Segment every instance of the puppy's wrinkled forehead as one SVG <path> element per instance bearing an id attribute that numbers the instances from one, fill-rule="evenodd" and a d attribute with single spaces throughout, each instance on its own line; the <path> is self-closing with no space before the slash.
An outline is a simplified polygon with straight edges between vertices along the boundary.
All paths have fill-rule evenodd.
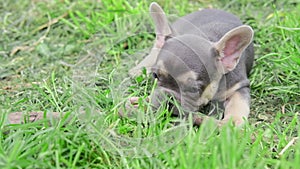
<path id="1" fill-rule="evenodd" d="M 215 54 L 212 49 L 212 45 L 208 42 L 204 40 L 200 41 L 193 36 L 193 39 L 189 36 L 182 36 L 180 37 L 172 38 L 166 41 L 157 58 L 156 64 L 154 66 L 155 69 L 161 71 L 161 73 L 166 72 L 163 74 L 168 74 L 173 77 L 177 79 L 177 77 L 181 78 L 186 77 L 183 79 L 190 78 L 195 79 L 195 80 L 200 78 L 205 81 L 209 81 L 208 77 L 209 77 L 208 73 L 210 68 L 208 68 L 213 66 L 213 57 Z"/>

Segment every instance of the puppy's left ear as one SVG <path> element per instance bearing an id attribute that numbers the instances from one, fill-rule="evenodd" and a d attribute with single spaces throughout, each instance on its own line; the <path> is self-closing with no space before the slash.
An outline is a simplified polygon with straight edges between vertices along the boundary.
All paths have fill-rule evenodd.
<path id="1" fill-rule="evenodd" d="M 224 35 L 218 42 L 214 44 L 215 49 L 217 50 L 219 55 L 218 54 L 217 61 L 216 60 L 218 70 L 224 74 L 234 69 L 238 63 L 241 56 L 244 51 L 248 46 L 251 42 L 253 37 L 253 31 L 251 27 L 246 25 L 242 25 L 231 30 Z"/>

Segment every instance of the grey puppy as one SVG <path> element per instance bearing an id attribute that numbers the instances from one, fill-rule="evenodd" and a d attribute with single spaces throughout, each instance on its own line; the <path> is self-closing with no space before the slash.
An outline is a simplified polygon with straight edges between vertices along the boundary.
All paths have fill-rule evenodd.
<path id="1" fill-rule="evenodd" d="M 247 25 L 243 25 L 239 18 L 232 14 L 220 10 L 212 9 L 206 9 L 189 14 L 179 19 L 170 25 L 166 16 L 163 10 L 157 3 L 153 2 L 150 6 L 150 13 L 155 25 L 156 40 L 150 54 L 136 67 L 130 71 L 131 74 L 144 67 L 151 71 L 153 75 L 157 80 L 157 87 L 151 97 L 151 102 L 154 107 L 159 107 L 163 100 L 164 96 L 174 97 L 180 104 L 185 113 L 200 111 L 199 110 L 211 101 L 216 101 L 220 103 L 224 106 L 224 116 L 222 120 L 216 120 L 217 123 L 221 125 L 227 122 L 231 119 L 238 126 L 243 124 L 250 112 L 250 92 L 248 76 L 253 64 L 254 57 L 254 53 L 252 41 L 253 35 L 253 31 L 251 27 Z M 198 125 L 204 120 L 194 117 L 194 123 Z M 132 102 L 136 102 L 137 98 L 132 98 Z"/>

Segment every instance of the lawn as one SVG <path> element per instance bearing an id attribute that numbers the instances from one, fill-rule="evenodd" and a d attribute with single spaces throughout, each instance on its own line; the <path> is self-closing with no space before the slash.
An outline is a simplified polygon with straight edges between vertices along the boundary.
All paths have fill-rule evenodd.
<path id="1" fill-rule="evenodd" d="M 190 120 L 185 122 L 171 116 L 165 108 L 156 113 L 144 113 L 145 107 L 149 105 L 142 98 L 139 102 L 141 106 L 137 109 L 137 117 L 121 118 L 118 113 L 130 96 L 148 97 L 155 85 L 145 71 L 137 77 L 128 77 L 128 71 L 139 60 L 148 53 L 153 44 L 154 37 L 154 28 L 148 13 L 150 1 L 126 0 L 96 1 L 91 0 L 75 1 L 64 0 L 46 1 L 38 0 L 30 1 L 0 0 L 0 123 L 0 168 L 221 168 L 300 168 L 299 114 L 300 110 L 300 2 L 296 0 L 271 1 L 243 0 L 224 1 L 210 0 L 161 0 L 157 1 L 164 9 L 171 20 L 196 10 L 210 7 L 222 9 L 234 13 L 254 29 L 255 64 L 250 76 L 252 101 L 249 121 L 243 128 L 237 128 L 229 124 L 219 129 L 209 122 L 198 127 L 193 127 Z M 43 112 L 45 116 L 55 112 L 63 113 L 60 119 L 44 119 L 31 123 L 9 124 L 6 117 L 13 112 Z M 179 125 L 174 125 L 175 120 Z"/>

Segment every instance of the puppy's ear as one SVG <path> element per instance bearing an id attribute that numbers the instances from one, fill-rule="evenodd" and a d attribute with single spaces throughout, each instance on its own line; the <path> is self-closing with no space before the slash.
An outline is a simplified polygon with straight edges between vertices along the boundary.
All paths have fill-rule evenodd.
<path id="1" fill-rule="evenodd" d="M 144 66 L 147 70 L 147 72 L 151 72 L 151 67 L 155 64 L 158 55 L 165 42 L 167 36 L 170 36 L 172 33 L 171 27 L 170 27 L 166 16 L 164 12 L 160 6 L 156 3 L 152 2 L 149 9 L 150 14 L 154 22 L 155 28 L 156 39 L 153 47 L 149 54 L 135 67 L 130 70 L 129 73 L 132 77 L 136 75 L 141 74 L 141 70 Z"/>
<path id="2" fill-rule="evenodd" d="M 253 37 L 253 31 L 251 27 L 246 25 L 242 25 L 233 29 L 228 32 L 216 43 L 215 44 L 215 48 L 218 52 L 219 54 L 217 58 L 217 66 L 220 72 L 224 74 L 234 69 L 238 63 L 241 56 L 244 51 L 248 46 L 251 42 Z"/>
<path id="3" fill-rule="evenodd" d="M 172 34 L 172 32 L 171 27 L 170 27 L 166 16 L 163 10 L 156 2 L 152 2 L 149 9 L 150 14 L 153 20 L 155 25 L 155 29 L 156 37 L 155 47 L 159 48 L 163 48 L 162 47 L 165 41 L 166 36 L 168 36 Z"/>

